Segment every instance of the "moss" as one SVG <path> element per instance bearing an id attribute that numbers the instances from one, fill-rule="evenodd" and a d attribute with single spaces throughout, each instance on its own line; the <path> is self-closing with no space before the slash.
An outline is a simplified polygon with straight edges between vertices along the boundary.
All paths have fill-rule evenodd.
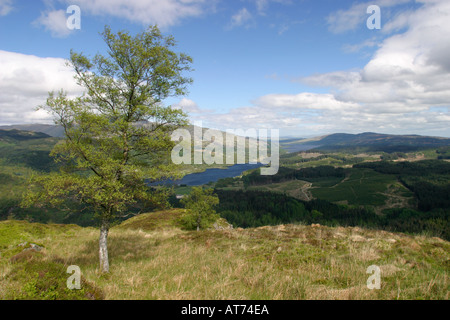
<path id="1" fill-rule="evenodd" d="M 81 289 L 67 289 L 67 280 L 70 276 L 67 272 L 67 266 L 66 265 L 48 258 L 43 254 L 32 250 L 26 250 L 14 256 L 10 259 L 12 268 L 5 278 L 5 280 L 12 284 L 12 288 L 4 299 L 9 300 L 94 300 L 103 299 L 103 295 L 102 291 L 81 277 Z"/>

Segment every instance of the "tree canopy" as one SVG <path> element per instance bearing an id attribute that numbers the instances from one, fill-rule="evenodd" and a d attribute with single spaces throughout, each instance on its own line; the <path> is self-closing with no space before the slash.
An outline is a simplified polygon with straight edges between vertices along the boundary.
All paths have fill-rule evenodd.
<path id="1" fill-rule="evenodd" d="M 86 89 L 81 97 L 70 98 L 66 92 L 50 93 L 46 105 L 40 107 L 54 114 L 55 123 L 63 127 L 65 138 L 53 148 L 51 155 L 62 164 L 61 171 L 36 177 L 23 202 L 24 206 L 42 204 L 60 205 L 65 199 L 70 198 L 91 206 L 96 212 L 101 225 L 100 248 L 100 263 L 102 271 L 109 271 L 106 240 L 111 220 L 127 211 L 129 206 L 139 201 L 164 206 L 167 198 L 164 193 L 149 190 L 145 179 L 156 180 L 179 177 L 175 166 L 170 159 L 170 152 L 174 145 L 170 138 L 171 131 L 187 124 L 187 116 L 181 110 L 162 105 L 165 98 L 184 95 L 192 79 L 184 75 L 190 68 L 193 59 L 185 54 L 172 51 L 175 42 L 172 36 L 163 36 L 157 27 L 153 26 L 134 36 L 125 31 L 113 33 L 107 25 L 101 34 L 107 48 L 107 54 L 96 54 L 93 58 L 71 51 L 69 65 L 73 67 L 77 83 Z"/>
<path id="2" fill-rule="evenodd" d="M 183 221 L 187 227 L 192 229 L 196 228 L 198 231 L 209 226 L 219 218 L 214 208 L 219 204 L 219 200 L 218 196 L 214 193 L 212 188 L 206 189 L 199 187 L 193 187 L 190 194 L 181 200 L 181 202 L 189 212 L 188 214 L 183 217 Z"/>

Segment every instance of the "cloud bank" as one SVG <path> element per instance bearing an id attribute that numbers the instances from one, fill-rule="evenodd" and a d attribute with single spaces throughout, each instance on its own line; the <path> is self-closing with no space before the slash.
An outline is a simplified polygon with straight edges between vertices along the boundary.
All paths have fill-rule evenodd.
<path id="1" fill-rule="evenodd" d="M 145 25 L 156 24 L 162 29 L 179 24 L 185 19 L 197 17 L 201 16 L 207 12 L 214 11 L 215 0 L 135 0 L 131 1 L 127 0 L 117 0 L 113 1 L 107 0 L 46 0 L 47 10 L 41 12 L 41 16 L 34 22 L 35 25 L 42 26 L 51 33 L 53 37 L 60 38 L 66 37 L 72 33 L 66 26 L 67 17 L 66 8 L 71 5 L 75 5 L 79 7 L 82 15 L 101 16 L 106 16 L 124 19 L 130 22 Z M 64 9 L 55 9 L 55 6 L 64 6 Z M 0 2 L 0 16 L 2 12 L 2 2 Z M 5 6 L 8 4 L 9 0 L 0 0 L 5 2 Z"/>
<path id="2" fill-rule="evenodd" d="M 190 113 L 193 121 L 202 120 L 206 126 L 223 129 L 230 128 L 279 128 L 282 134 L 310 135 L 331 132 L 356 132 L 371 131 L 391 133 L 414 133 L 450 136 L 450 58 L 450 42 L 446 40 L 450 30 L 448 19 L 450 15 L 450 2 L 446 0 L 420 0 L 418 8 L 406 11 L 383 23 L 380 32 L 385 35 L 384 40 L 369 39 L 364 45 L 378 48 L 364 68 L 353 70 L 337 70 L 292 80 L 311 87 L 320 87 L 320 92 L 328 93 L 302 92 L 288 94 L 281 92 L 270 93 L 257 97 L 244 106 L 234 108 L 226 112 L 212 112 L 202 107 L 214 108 L 214 101 L 208 106 L 200 106 L 186 97 L 176 106 Z M 81 94 L 81 89 L 74 83 L 72 70 L 64 66 L 64 59 L 44 58 L 4 51 L 0 51 L 0 117 L 2 124 L 50 121 L 48 115 L 34 112 L 35 107 L 45 102 L 47 92 L 63 88 L 74 94 Z M 203 0 L 169 0 L 164 5 L 157 1 L 151 11 L 161 13 L 160 21 L 169 25 L 187 17 L 202 14 L 207 6 Z M 135 1 L 127 3 L 119 0 L 110 3 L 110 9 L 104 9 L 109 2 L 100 0 L 89 1 L 74 1 L 94 14 L 116 14 L 125 17 L 140 9 L 146 12 L 153 1 Z M 352 17 L 355 10 L 355 5 L 346 10 L 341 10 L 335 13 L 334 28 L 338 29 L 338 21 L 344 21 L 344 17 Z M 0 0 L 0 10 L 6 5 L 11 5 L 10 1 Z M 268 8 L 265 1 L 260 1 L 260 9 Z M 390 3 L 403 3 L 407 0 L 399 0 Z M 181 8 L 180 12 L 174 13 L 176 8 Z M 134 19 L 144 19 L 137 15 Z"/>
<path id="3" fill-rule="evenodd" d="M 450 32 L 448 20 L 450 13 L 450 1 L 441 0 L 421 0 L 422 6 L 414 11 L 407 11 L 387 22 L 384 27 L 389 29 L 381 32 L 390 32 L 404 28 L 403 32 L 388 36 L 381 42 L 372 58 L 361 70 L 345 70 L 313 75 L 295 80 L 312 87 L 321 87 L 328 88 L 330 93 L 324 94 L 305 92 L 294 94 L 275 93 L 262 96 L 252 101 L 253 105 L 233 109 L 227 113 L 206 116 L 202 117 L 220 127 L 232 125 L 249 126 L 261 125 L 277 128 L 284 128 L 286 133 L 309 134 L 342 131 L 353 132 L 372 131 L 398 133 L 415 133 L 450 136 L 450 58 L 450 43 L 445 39 Z M 346 31 L 338 27 L 339 21 L 352 20 L 353 14 L 360 5 L 356 4 L 346 11 L 338 11 L 335 15 L 333 30 Z M 400 0 L 391 2 L 390 5 L 407 2 Z M 386 6 L 389 2 L 382 1 Z"/>
<path id="4" fill-rule="evenodd" d="M 66 60 L 59 58 L 45 58 L 0 50 L 0 88 L 0 124 L 45 123 L 51 123 L 51 116 L 43 111 L 35 111 L 36 107 L 45 103 L 50 91 L 59 91 L 62 87 L 67 91 L 69 95 L 79 95 L 83 92 L 82 88 L 78 86 L 73 78 L 74 74 L 72 70 L 65 65 Z"/>

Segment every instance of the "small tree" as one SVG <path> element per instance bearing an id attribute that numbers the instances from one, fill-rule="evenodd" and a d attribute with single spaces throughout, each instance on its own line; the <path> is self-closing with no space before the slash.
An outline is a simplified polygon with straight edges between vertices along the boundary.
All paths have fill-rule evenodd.
<path id="1" fill-rule="evenodd" d="M 198 232 L 202 228 L 206 228 L 216 221 L 219 217 L 214 209 L 219 203 L 219 199 L 217 195 L 213 193 L 213 189 L 204 189 L 201 187 L 193 187 L 190 194 L 181 200 L 181 202 L 189 212 L 183 217 L 183 221 L 187 227 L 192 229 L 196 228 Z"/>
<path id="2" fill-rule="evenodd" d="M 169 136 L 174 129 L 187 124 L 186 115 L 180 110 L 162 106 L 162 101 L 169 96 L 185 95 L 187 85 L 193 80 L 183 76 L 183 71 L 189 71 L 192 60 L 189 56 L 171 51 L 175 43 L 171 36 L 164 37 L 155 25 L 133 37 L 127 32 L 112 33 L 110 27 L 105 27 L 102 35 L 108 50 L 106 56 L 99 54 L 90 59 L 82 54 L 71 51 L 69 64 L 75 69 L 77 83 L 85 88 L 85 95 L 71 100 L 63 91 L 56 94 L 50 93 L 46 106 L 40 107 L 51 111 L 55 117 L 55 123 L 63 127 L 65 138 L 55 146 L 51 153 L 62 165 L 61 171 L 33 178 L 34 187 L 25 196 L 23 205 L 59 205 L 69 198 L 91 206 L 95 211 L 100 223 L 99 256 L 101 272 L 109 272 L 107 237 L 111 221 L 125 212 L 129 206 L 138 202 L 150 203 L 162 206 L 166 204 L 166 195 L 150 191 L 144 179 L 158 180 L 178 176 L 175 165 L 170 161 L 170 152 L 174 145 Z"/>

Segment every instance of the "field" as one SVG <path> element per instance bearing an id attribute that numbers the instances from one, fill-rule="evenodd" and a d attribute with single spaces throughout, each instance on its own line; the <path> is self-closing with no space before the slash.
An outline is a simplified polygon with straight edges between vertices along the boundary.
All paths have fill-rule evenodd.
<path id="1" fill-rule="evenodd" d="M 381 174 L 369 169 L 353 169 L 347 178 L 330 187 L 325 181 L 314 184 L 310 191 L 314 197 L 327 200 L 333 202 L 345 202 L 350 205 L 363 205 L 383 206 L 394 194 L 398 197 L 412 198 L 413 194 L 398 182 L 394 175 Z M 388 189 L 392 186 L 396 186 L 390 190 L 395 190 L 395 193 L 388 193 Z"/>
<path id="2" fill-rule="evenodd" d="M 391 153 L 370 151 L 364 152 L 356 152 L 351 149 L 343 149 L 338 152 L 336 151 L 321 151 L 313 150 L 305 152 L 282 153 L 280 157 L 280 166 L 291 168 L 303 168 L 308 167 L 328 165 L 344 167 L 351 167 L 353 164 L 370 161 L 378 161 L 382 159 L 396 161 L 418 161 L 428 159 L 437 159 L 439 155 L 436 149 L 425 149 L 418 151 L 402 153 L 404 152 Z"/>
<path id="3" fill-rule="evenodd" d="M 449 243 L 440 239 L 356 228 L 292 225 L 269 226 L 257 228 L 196 231 L 184 231 L 177 226 L 177 219 L 183 212 L 177 209 L 162 212 L 143 214 L 111 229 L 109 239 L 111 271 L 108 275 L 98 274 L 98 230 L 71 225 L 44 225 L 15 221 L 0 221 L 0 243 L 1 257 L 0 264 L 0 299 L 228 299 L 390 299 L 448 299 Z M 68 275 L 65 271 L 69 265 L 78 265 L 83 273 L 82 290 L 68 291 L 65 286 Z M 381 288 L 372 290 L 367 288 L 367 268 L 372 265 L 380 266 L 381 274 Z M 17 245 L 25 241 L 36 243 L 44 248 L 39 252 L 25 251 Z M 50 284 L 40 280 L 52 278 Z"/>
<path id="4" fill-rule="evenodd" d="M 311 183 L 306 181 L 298 180 L 290 181 L 259 186 L 254 186 L 248 187 L 248 190 L 252 190 L 267 191 L 275 192 L 284 193 L 295 198 L 307 201 L 311 199 L 310 193 L 308 189 L 311 187 Z"/>
<path id="5" fill-rule="evenodd" d="M 219 184 L 215 185 L 225 190 L 237 190 L 242 189 L 277 192 L 285 194 L 301 200 L 308 201 L 314 198 L 321 199 L 336 203 L 358 206 L 370 206 L 384 209 L 401 207 L 406 208 L 415 208 L 415 203 L 413 193 L 401 184 L 395 175 L 389 174 L 383 174 L 370 169 L 349 169 L 349 173 L 345 178 L 335 177 L 331 177 L 311 178 L 307 181 L 303 180 L 290 180 L 277 183 L 273 183 L 257 185 L 252 185 L 245 188 L 243 183 L 239 179 L 229 180 L 230 182 L 225 188 Z"/>

